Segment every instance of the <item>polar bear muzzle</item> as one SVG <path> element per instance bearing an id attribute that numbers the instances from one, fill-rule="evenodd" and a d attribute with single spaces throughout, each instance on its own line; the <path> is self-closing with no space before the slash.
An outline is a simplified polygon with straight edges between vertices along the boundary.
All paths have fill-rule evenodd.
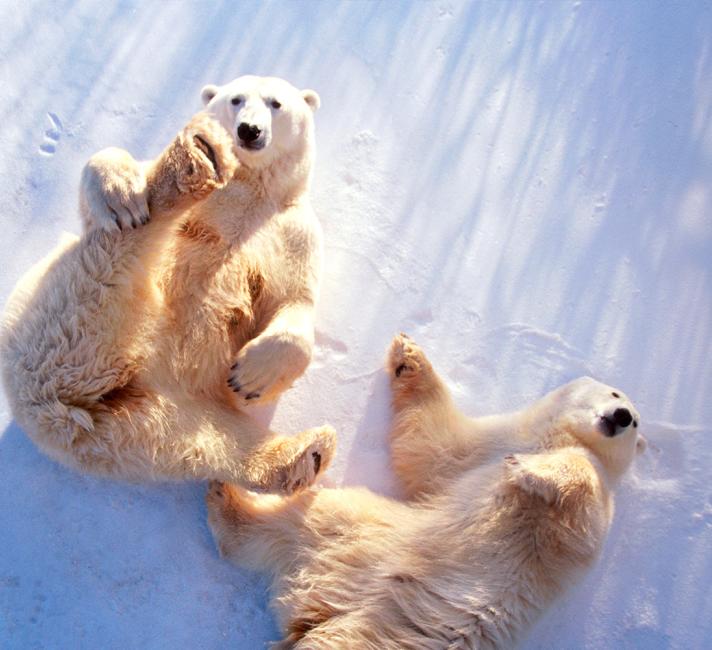
<path id="1" fill-rule="evenodd" d="M 601 416 L 601 423 L 603 427 L 605 435 L 608 437 L 613 437 L 622 432 L 634 421 L 630 411 L 626 408 L 617 408 L 612 413 Z"/>
<path id="2" fill-rule="evenodd" d="M 265 144 L 264 132 L 256 125 L 245 122 L 241 122 L 237 129 L 237 135 L 240 141 L 241 146 L 250 149 L 262 149 Z"/>

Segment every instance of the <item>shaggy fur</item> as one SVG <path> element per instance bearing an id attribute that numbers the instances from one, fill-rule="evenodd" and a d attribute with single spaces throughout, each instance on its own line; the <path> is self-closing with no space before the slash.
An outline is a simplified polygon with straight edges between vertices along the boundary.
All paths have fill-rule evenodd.
<path id="1" fill-rule="evenodd" d="M 414 498 L 409 504 L 378 496 L 362 488 L 308 490 L 292 498 L 251 494 L 229 485 L 213 481 L 207 496 L 209 523 L 222 555 L 242 565 L 272 572 L 274 604 L 285 638 L 276 648 L 403 650 L 512 647 L 537 616 L 598 555 L 614 512 L 611 491 L 636 451 L 638 415 L 625 395 L 587 377 L 563 386 L 519 413 L 470 420 L 456 410 L 446 389 L 419 348 L 402 334 L 392 343 L 388 363 L 392 386 L 395 419 L 391 435 L 393 466 L 407 493 Z"/>
<path id="2" fill-rule="evenodd" d="M 255 488 L 288 492 L 312 483 L 334 455 L 335 435 L 329 427 L 314 428 L 292 437 L 276 437 L 242 411 L 247 404 L 275 398 L 307 368 L 313 344 L 313 311 L 317 290 L 322 235 L 308 198 L 313 152 L 313 111 L 319 103 L 314 91 L 301 92 L 279 79 L 246 77 L 204 94 L 207 112 L 196 117 L 156 161 L 138 164 L 127 152 L 113 148 L 99 153 L 88 162 L 82 177 L 80 204 L 86 230 L 80 239 L 66 242 L 22 279 L 8 303 L 0 343 L 3 380 L 15 418 L 40 448 L 61 462 L 87 472 L 130 479 L 223 479 Z M 258 122 L 264 147 L 248 147 L 236 133 L 243 120 Z M 231 98 L 239 94 L 243 106 L 233 106 Z"/>

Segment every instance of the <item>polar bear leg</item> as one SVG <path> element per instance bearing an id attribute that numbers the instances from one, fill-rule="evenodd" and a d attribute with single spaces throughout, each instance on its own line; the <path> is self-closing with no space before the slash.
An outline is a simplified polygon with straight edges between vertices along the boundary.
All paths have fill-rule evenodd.
<path id="1" fill-rule="evenodd" d="M 270 494 L 249 493 L 234 485 L 215 481 L 210 484 L 206 497 L 209 524 L 221 554 L 237 564 L 251 568 L 285 572 L 290 568 L 294 571 L 295 561 L 301 553 L 318 554 L 323 547 L 332 544 L 342 545 L 359 542 L 358 526 L 367 523 L 369 527 L 381 525 L 386 529 L 397 530 L 400 521 L 410 518 L 410 506 L 375 494 L 364 488 L 319 489 L 303 491 L 292 497 Z M 361 555 L 366 564 L 371 563 L 371 557 L 363 549 Z M 380 544 L 371 549 L 380 554 Z"/>
<path id="2" fill-rule="evenodd" d="M 152 280 L 151 270 L 160 260 L 164 242 L 174 224 L 172 217 L 226 181 L 235 164 L 230 137 L 218 124 L 202 115 L 191 121 L 153 165 L 148 177 L 148 191 L 151 221 L 143 227 L 122 232 L 95 229 L 88 233 L 48 268 L 34 295 L 16 308 L 11 306 L 5 325 L 3 348 L 5 373 L 27 400 L 37 403 L 55 396 L 61 402 L 80 404 L 97 400 L 105 393 L 124 385 L 149 352 L 152 322 L 159 320 L 160 297 Z M 207 146 L 211 155 L 203 153 Z"/>
<path id="3" fill-rule="evenodd" d="M 247 343 L 239 352 L 228 376 L 228 383 L 234 394 L 238 406 L 243 407 L 247 405 L 275 399 L 290 386 L 306 369 L 311 358 L 314 338 L 314 305 L 303 302 L 284 305 L 261 334 Z"/>
<path id="4" fill-rule="evenodd" d="M 18 294 L 18 299 L 8 306 L 0 344 L 4 382 L 16 418 L 28 431 L 45 438 L 46 445 L 64 449 L 71 447 L 75 426 L 82 430 L 92 430 L 92 408 L 101 408 L 106 395 L 129 386 L 133 377 L 151 352 L 152 325 L 159 320 L 161 303 L 149 271 L 161 258 L 162 242 L 171 229 L 176 213 L 204 196 L 228 178 L 235 164 L 230 136 L 206 116 L 198 116 L 183 130 L 152 167 L 148 176 L 148 191 L 151 221 L 141 228 L 112 232 L 102 229 L 93 229 L 47 266 L 42 277 L 36 280 L 34 292 Z"/>
<path id="5" fill-rule="evenodd" d="M 582 508 L 586 504 L 592 507 L 600 503 L 606 490 L 591 462 L 577 450 L 564 449 L 544 454 L 512 454 L 503 458 L 508 482 L 528 494 L 540 497 L 548 503 L 571 508 Z"/>
<path id="6" fill-rule="evenodd" d="M 93 155 L 83 169 L 80 181 L 79 196 L 79 206 L 85 234 L 96 227 L 115 232 L 148 223 L 149 216 L 146 181 L 146 163 L 137 162 L 128 151 L 113 147 L 102 150 Z"/>
<path id="7" fill-rule="evenodd" d="M 77 469 L 90 473 L 132 480 L 194 480 L 217 479 L 235 482 L 252 489 L 290 493 L 312 484 L 328 467 L 335 449 L 335 433 L 328 427 L 311 429 L 290 437 L 277 436 L 242 412 L 217 405 L 212 401 L 182 396 L 176 399 L 142 386 L 136 382 L 107 393 L 95 404 L 86 408 L 70 407 L 57 402 L 36 405 L 33 417 L 42 430 L 36 441 L 54 458 Z"/>
<path id="8" fill-rule="evenodd" d="M 70 405 L 71 417 L 62 417 L 62 403 L 38 405 L 35 419 L 40 423 L 41 435 L 35 439 L 55 459 L 83 472 L 129 480 L 201 480 L 215 478 L 248 482 L 244 460 L 251 448 L 257 448 L 271 435 L 269 431 L 244 414 L 220 407 L 206 400 L 191 400 L 182 396 L 176 399 L 132 381 L 126 385 L 107 392 L 93 404 L 87 404 L 81 409 Z"/>
<path id="9" fill-rule="evenodd" d="M 291 494 L 313 484 L 326 469 L 332 460 L 336 447 L 336 433 L 329 425 L 306 430 L 294 436 L 279 436 L 271 437 L 258 447 L 246 451 L 244 456 L 241 483 L 267 491 Z"/>
<path id="10" fill-rule="evenodd" d="M 305 510 L 313 499 L 313 494 L 306 492 L 290 499 L 279 495 L 265 495 L 249 493 L 234 485 L 218 481 L 211 481 L 206 497 L 208 512 L 208 523 L 221 556 L 241 566 L 259 570 L 282 571 L 293 561 L 298 551 L 298 545 L 315 541 L 307 539 L 298 542 L 298 537 L 306 532 L 304 522 Z"/>
<path id="11" fill-rule="evenodd" d="M 358 594 L 368 592 L 368 576 L 383 564 L 384 550 L 403 539 L 403 522 L 409 522 L 413 515 L 410 506 L 373 493 L 363 488 L 353 488 L 308 490 L 290 498 L 273 495 L 254 495 L 228 484 L 212 482 L 206 496 L 209 526 L 222 556 L 240 566 L 270 572 L 274 578 L 273 601 L 286 639 L 275 648 L 309 648 L 386 647 L 373 629 L 375 612 L 364 609 L 370 606 L 359 599 Z"/>
<path id="12" fill-rule="evenodd" d="M 469 458 L 472 442 L 468 420 L 455 406 L 447 388 L 435 371 L 420 347 L 403 333 L 393 339 L 388 353 L 387 368 L 391 382 L 394 417 L 390 436 L 392 463 L 395 472 L 409 497 L 437 491 L 469 467 Z"/>
<path id="13" fill-rule="evenodd" d="M 180 212 L 193 201 L 203 197 L 215 188 L 225 185 L 234 172 L 237 163 L 232 150 L 232 138 L 217 122 L 203 114 L 197 114 L 156 161 L 138 162 L 127 152 L 118 148 L 108 148 L 93 155 L 84 168 L 80 182 L 79 206 L 86 233 L 98 227 L 113 233 L 145 225 L 148 221 L 162 216 L 161 212 Z"/>

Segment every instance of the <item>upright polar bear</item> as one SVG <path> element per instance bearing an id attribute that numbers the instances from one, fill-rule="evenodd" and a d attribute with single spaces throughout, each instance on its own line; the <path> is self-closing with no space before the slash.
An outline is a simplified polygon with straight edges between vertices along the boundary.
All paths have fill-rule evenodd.
<path id="1" fill-rule="evenodd" d="M 308 197 L 314 150 L 312 115 L 320 103 L 315 91 L 299 91 L 281 79 L 244 76 L 222 87 L 208 85 L 202 93 L 206 113 L 196 117 L 157 160 L 139 164 L 125 151 L 110 148 L 92 157 L 82 176 L 80 204 L 85 230 L 81 238 L 63 246 L 27 274 L 13 294 L 7 308 L 0 345 L 3 378 L 15 418 L 35 442 L 52 457 L 83 471 L 131 479 L 220 478 L 256 488 L 289 492 L 313 482 L 334 455 L 335 435 L 329 427 L 313 428 L 293 437 L 275 437 L 242 411 L 246 404 L 275 398 L 307 368 L 313 345 L 314 310 L 320 265 L 321 231 Z"/>
<path id="2" fill-rule="evenodd" d="M 412 503 L 401 503 L 358 488 L 307 490 L 291 498 L 274 495 L 251 495 L 231 486 L 213 482 L 208 494 L 209 523 L 222 554 L 240 564 L 273 573 L 273 603 L 286 639 L 275 647 L 332 650 L 417 650 L 511 648 L 534 619 L 599 553 L 613 514 L 612 490 L 643 442 L 637 437 L 638 414 L 624 394 L 587 377 L 571 382 L 518 413 L 471 419 L 457 411 L 447 390 L 417 345 L 402 335 L 392 343 L 389 360 L 395 418 L 391 436 L 393 467 Z"/>

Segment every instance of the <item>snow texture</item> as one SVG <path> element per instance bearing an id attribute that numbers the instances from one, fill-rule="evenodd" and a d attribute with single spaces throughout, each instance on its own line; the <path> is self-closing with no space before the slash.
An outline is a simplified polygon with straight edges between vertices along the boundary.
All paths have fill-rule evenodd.
<path id="1" fill-rule="evenodd" d="M 306 375 L 273 407 L 258 416 L 289 433 L 328 421 L 340 432 L 339 452 L 328 479 L 332 484 L 361 484 L 395 495 L 385 442 L 389 421 L 388 386 L 381 362 L 392 334 L 405 330 L 426 349 L 466 411 L 481 414 L 516 408 L 577 375 L 588 374 L 624 389 L 639 406 L 650 445 L 620 490 L 614 527 L 599 565 L 541 620 L 523 645 L 527 648 L 703 648 L 712 640 L 712 360 L 712 4 L 708 2 L 327 2 L 231 2 L 98 0 L 2 1 L 0 197 L 2 212 L 0 302 L 27 268 L 51 249 L 62 231 L 79 232 L 76 196 L 80 169 L 91 153 L 110 145 L 125 147 L 137 157 L 154 157 L 198 108 L 200 88 L 248 73 L 277 75 L 321 93 L 314 200 L 325 230 L 326 258 L 315 358 Z M 41 456 L 11 419 L 4 397 L 0 397 L 0 646 L 4 648 L 261 648 L 279 635 L 267 605 L 266 577 L 239 570 L 219 560 L 205 523 L 204 484 L 128 485 L 76 475 Z"/>

